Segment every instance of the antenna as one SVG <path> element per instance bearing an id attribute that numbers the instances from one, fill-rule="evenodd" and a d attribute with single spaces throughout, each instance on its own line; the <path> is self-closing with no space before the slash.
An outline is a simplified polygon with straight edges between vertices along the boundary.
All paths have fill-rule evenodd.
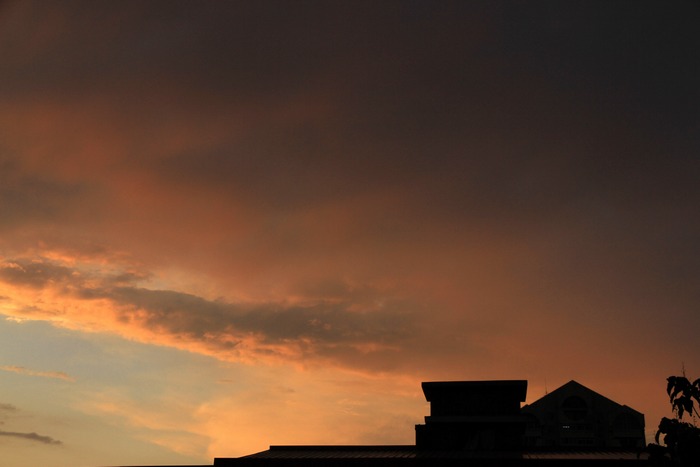
<path id="1" fill-rule="evenodd" d="M 546 377 L 544 378 L 545 382 L 545 395 L 549 394 L 548 393 L 547 385 L 547 381 Z"/>

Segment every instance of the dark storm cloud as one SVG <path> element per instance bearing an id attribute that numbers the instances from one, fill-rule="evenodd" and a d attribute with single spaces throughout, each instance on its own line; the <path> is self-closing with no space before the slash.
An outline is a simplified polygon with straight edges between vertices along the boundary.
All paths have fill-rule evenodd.
<path id="1" fill-rule="evenodd" d="M 286 2 L 258 2 L 245 1 L 230 5 L 217 2 L 123 2 L 118 6 L 103 2 L 73 2 L 69 8 L 46 6 L 40 8 L 33 4 L 8 6 L 9 13 L 23 18 L 29 39 L 4 51 L 14 60 L 8 60 L 4 66 L 19 71 L 17 78 L 25 78 L 24 86 L 34 86 L 37 79 L 42 84 L 66 87 L 137 75 L 150 79 L 189 78 L 187 85 L 206 85 L 211 89 L 231 88 L 247 91 L 295 88 L 327 68 L 329 63 L 340 63 L 372 52 L 380 59 L 391 59 L 396 45 L 411 40 L 399 51 L 415 53 L 415 45 L 424 40 L 413 33 L 440 33 L 430 20 L 449 20 L 451 32 L 460 22 L 453 14 L 475 12 L 481 19 L 484 8 L 452 5 L 447 7 L 426 5 L 418 8 L 402 3 L 351 2 L 347 3 L 307 2 L 303 5 Z M 32 61 L 14 50 L 23 48 L 33 52 Z M 336 79 L 348 78 L 338 73 Z M 448 34 L 440 40 L 451 40 Z"/>
<path id="2" fill-rule="evenodd" d="M 695 51 L 700 38 L 693 25 L 700 11 L 697 2 L 678 2 L 670 8 L 655 2 L 624 2 L 538 2 L 534 4 L 514 3 L 510 9 L 511 19 L 506 35 L 509 48 L 516 52 L 512 56 L 517 64 L 557 85 L 562 90 L 566 87 L 590 97 L 596 106 L 628 106 L 628 116 L 640 120 L 651 119 L 654 123 L 668 127 L 689 124 L 688 118 L 698 118 L 697 109 L 692 105 L 700 96 L 695 84 L 700 68 Z"/>
<path id="3" fill-rule="evenodd" d="M 120 102 L 138 99 L 141 111 L 128 117 L 134 127 L 151 128 L 167 115 L 167 120 L 202 121 L 231 119 L 231 139 L 142 163 L 158 177 L 189 188 L 220 187 L 231 197 L 263 209 L 293 209 L 334 199 L 393 189 L 410 200 L 414 215 L 428 215 L 431 209 L 444 209 L 443 216 L 549 216 L 567 206 L 586 202 L 590 193 L 663 198 L 678 185 L 689 186 L 700 168 L 687 154 L 700 149 L 700 141 L 692 135 L 697 113 L 699 66 L 686 52 L 700 45 L 691 23 L 695 6 L 685 1 L 670 9 L 651 2 L 628 3 L 540 2 L 533 6 L 512 2 L 417 2 L 373 3 L 308 2 L 301 6 L 289 2 L 185 3 L 76 3 L 72 9 L 25 8 L 28 19 L 49 17 L 55 26 L 35 39 L 41 57 L 21 66 L 6 61 L 7 73 L 30 92 L 55 86 L 62 96 L 96 92 L 107 95 L 113 112 L 131 114 Z M 316 99 L 322 103 L 322 114 L 286 120 L 278 115 Z M 240 130 L 235 122 L 238 114 L 254 122 Z M 645 189 L 650 178 L 659 191 Z"/>
<path id="4" fill-rule="evenodd" d="M 51 437 L 43 435 L 38 434 L 34 432 L 27 433 L 19 432 L 4 431 L 0 430 L 0 436 L 19 438 L 44 444 L 53 445 L 60 445 L 64 443 Z"/>
<path id="5" fill-rule="evenodd" d="M 699 65 L 677 49 L 699 41 L 682 10 L 655 7 L 648 3 L 596 7 L 545 2 L 532 7 L 500 2 L 493 7 L 415 4 L 345 12 L 336 7 L 288 11 L 284 4 L 247 13 L 233 21 L 263 17 L 270 21 L 269 36 L 242 28 L 258 45 L 247 47 L 234 30 L 218 33 L 219 48 L 205 47 L 207 33 L 193 48 L 215 56 L 204 78 L 242 74 L 237 80 L 207 83 L 210 89 L 220 89 L 219 101 L 238 109 L 258 106 L 266 116 L 294 93 L 325 100 L 326 114 L 284 122 L 272 117 L 213 147 L 177 153 L 154 163 L 150 170 L 180 186 L 217 187 L 257 208 L 287 210 L 383 190 L 395 190 L 408 200 L 410 215 L 424 216 L 441 209 L 440 216 L 511 218 L 525 223 L 574 211 L 601 198 L 622 212 L 631 204 L 650 201 L 676 203 L 695 204 L 699 195 L 693 184 L 700 171 L 697 159 L 689 156 L 700 148 L 694 129 L 698 96 L 694 83 L 700 79 Z M 237 48 L 260 53 L 258 61 L 237 60 Z M 248 81 L 262 88 L 260 94 L 246 92 Z M 298 85 L 293 78 L 301 69 L 305 75 Z M 657 22 L 658 14 L 679 20 Z M 293 65 L 297 56 L 302 62 L 298 71 Z M 257 79 L 241 70 L 262 74 Z"/>
<path id="6" fill-rule="evenodd" d="M 34 172 L 22 166 L 18 157 L 3 156 L 0 148 L 0 229 L 8 229 L 39 222 L 44 223 L 69 220 L 78 212 L 84 212 L 79 206 L 89 204 L 85 202 L 85 197 L 96 195 L 88 187 L 86 183 L 72 183 L 58 180 L 48 175 Z"/>

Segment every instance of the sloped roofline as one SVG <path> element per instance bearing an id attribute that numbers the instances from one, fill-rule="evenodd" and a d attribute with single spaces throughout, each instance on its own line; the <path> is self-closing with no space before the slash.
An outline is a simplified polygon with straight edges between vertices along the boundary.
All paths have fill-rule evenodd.
<path id="1" fill-rule="evenodd" d="M 643 416 L 642 413 L 626 405 L 617 402 L 601 394 L 574 380 L 569 381 L 558 388 L 551 392 L 545 395 L 533 402 L 522 407 L 523 409 L 527 407 L 531 407 L 537 405 L 542 401 L 559 392 L 563 392 L 564 389 L 571 386 L 575 386 L 583 389 L 592 393 L 597 397 L 601 398 L 610 402 L 620 407 L 625 408 Z"/>

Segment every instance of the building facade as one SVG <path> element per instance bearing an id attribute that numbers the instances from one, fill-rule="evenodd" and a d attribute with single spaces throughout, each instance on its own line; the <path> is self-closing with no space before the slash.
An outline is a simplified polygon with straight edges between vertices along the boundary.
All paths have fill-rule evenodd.
<path id="1" fill-rule="evenodd" d="M 512 451 L 521 449 L 521 440 L 525 430 L 525 421 L 520 413 L 520 404 L 525 401 L 528 381 L 520 380 L 504 381 L 427 382 L 422 383 L 422 388 L 427 401 L 430 402 L 430 415 L 425 417 L 426 424 L 416 425 L 416 448 L 420 450 L 496 451 Z"/>
<path id="2" fill-rule="evenodd" d="M 646 447 L 644 415 L 628 406 L 619 404 L 572 380 L 549 394 L 521 409 L 527 420 L 524 442 L 524 448 L 569 450 L 598 449 L 640 449 Z"/>
<path id="3" fill-rule="evenodd" d="M 433 467 L 471 466 L 486 467 L 550 467 L 554 466 L 587 467 L 647 465 L 647 456 L 640 451 L 644 446 L 644 418 L 642 414 L 626 406 L 620 405 L 573 381 L 529 405 L 520 407 L 526 396 L 527 381 L 521 380 L 492 381 L 423 382 L 421 387 L 430 406 L 430 415 L 425 417 L 425 423 L 416 425 L 416 444 L 403 446 L 271 446 L 269 450 L 238 458 L 216 458 L 213 466 L 228 467 L 302 467 L 317 466 L 353 467 L 365 466 L 388 467 L 394 466 Z"/>

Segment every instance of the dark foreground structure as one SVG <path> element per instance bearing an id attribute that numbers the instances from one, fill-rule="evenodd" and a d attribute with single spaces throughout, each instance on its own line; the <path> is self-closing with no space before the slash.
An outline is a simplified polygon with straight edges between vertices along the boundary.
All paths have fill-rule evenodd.
<path id="1" fill-rule="evenodd" d="M 527 420 L 524 442 L 524 449 L 549 449 L 587 450 L 614 449 L 640 450 L 646 447 L 644 415 L 629 407 L 617 403 L 601 395 L 574 381 L 573 380 L 529 405 L 524 406 L 521 411 Z"/>
<path id="2" fill-rule="evenodd" d="M 271 446 L 268 450 L 237 458 L 215 458 L 214 467 L 290 467 L 313 466 L 354 467 L 359 466 L 381 467 L 402 466 L 529 467 L 640 466 L 648 464 L 646 453 L 642 452 L 646 444 L 644 434 L 644 416 L 631 408 L 618 404 L 574 381 L 568 383 L 529 405 L 520 408 L 526 398 L 527 381 L 521 380 L 497 381 L 424 382 L 421 387 L 430 406 L 430 415 L 425 417 L 425 423 L 416 425 L 416 445 L 338 446 Z"/>
<path id="3" fill-rule="evenodd" d="M 416 445 L 405 446 L 271 446 L 269 450 L 238 458 L 216 458 L 213 465 L 222 467 L 269 466 L 289 467 L 326 465 L 339 467 L 372 466 L 471 466 L 479 467 L 600 466 L 646 465 L 644 429 L 644 415 L 630 408 L 616 403 L 574 381 L 567 384 L 527 406 L 519 407 L 526 397 L 527 380 L 501 381 L 422 382 L 423 393 L 430 404 L 430 415 L 425 417 L 425 424 L 416 425 Z"/>

